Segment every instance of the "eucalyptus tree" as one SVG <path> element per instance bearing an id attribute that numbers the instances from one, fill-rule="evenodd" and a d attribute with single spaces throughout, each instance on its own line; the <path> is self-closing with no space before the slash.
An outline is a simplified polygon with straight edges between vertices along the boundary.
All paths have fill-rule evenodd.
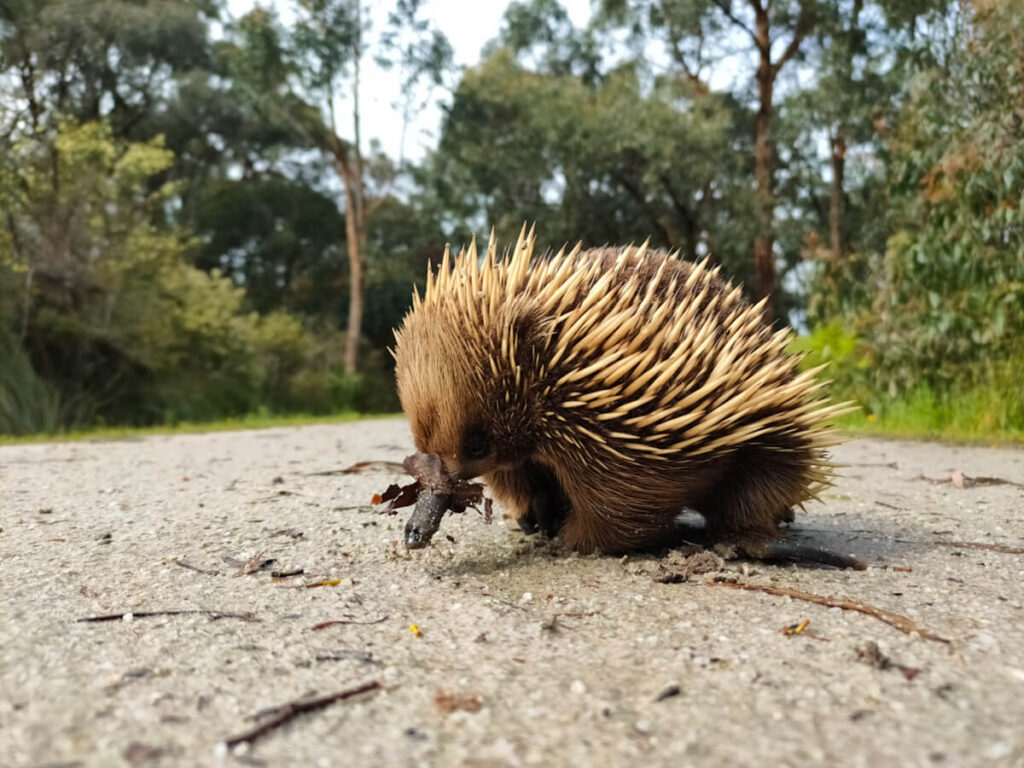
<path id="1" fill-rule="evenodd" d="M 710 89 L 714 73 L 726 66 L 748 74 L 754 90 L 753 105 L 755 110 L 753 155 L 756 197 L 754 209 L 756 230 L 753 246 L 754 293 L 765 302 L 764 314 L 769 319 L 776 317 L 775 300 L 778 287 L 775 242 L 776 173 L 777 161 L 773 135 L 777 98 L 777 87 L 781 73 L 802 55 L 809 35 L 822 21 L 825 0 L 644 0 L 604 0 L 601 4 L 602 17 L 606 24 L 628 28 L 646 42 L 660 41 L 664 58 L 676 69 L 701 87 Z M 738 95 L 745 96 L 745 86 Z"/>
<path id="2" fill-rule="evenodd" d="M 300 0 L 297 7 L 298 18 L 291 36 L 295 66 L 302 89 L 319 108 L 321 117 L 320 146 L 328 155 L 345 191 L 345 224 L 349 271 L 349 306 L 345 368 L 350 373 L 357 371 L 359 343 L 362 331 L 364 288 L 363 262 L 370 220 L 386 198 L 382 189 L 375 195 L 368 194 L 369 167 L 364 153 L 361 108 L 362 72 L 366 56 L 373 56 L 381 63 L 402 68 L 404 91 L 409 94 L 424 77 L 438 84 L 450 64 L 452 52 L 446 38 L 421 17 L 421 0 L 399 0 L 389 17 L 387 30 L 374 37 L 369 21 L 369 11 L 360 0 Z M 344 95 L 351 103 L 348 131 L 343 128 L 336 104 Z"/>

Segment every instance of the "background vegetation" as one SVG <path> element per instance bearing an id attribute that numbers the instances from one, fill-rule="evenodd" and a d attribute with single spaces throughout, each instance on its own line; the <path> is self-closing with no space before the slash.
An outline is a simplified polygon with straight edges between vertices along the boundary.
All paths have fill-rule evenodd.
<path id="1" fill-rule="evenodd" d="M 513 238 L 523 221 L 537 221 L 544 245 L 651 242 L 720 263 L 755 298 L 767 296 L 776 322 L 794 324 L 809 361 L 830 360 L 838 392 L 865 406 L 852 423 L 959 436 L 1024 436 L 1024 12 L 1014 0 L 597 0 L 589 26 L 576 28 L 557 0 L 516 0 L 476 65 L 456 71 L 450 47 L 416 0 L 397 0 L 386 23 L 374 27 L 359 0 L 296 0 L 286 26 L 270 7 L 231 19 L 220 0 L 0 0 L 0 434 L 29 434 L 107 425 L 148 425 L 275 414 L 390 410 L 396 407 L 386 347 L 430 258 L 493 225 L 500 238 Z M 407 100 L 394 117 L 404 121 L 438 92 L 446 105 L 437 147 L 415 164 L 382 153 L 358 113 L 362 65 L 370 57 L 400 71 Z"/>

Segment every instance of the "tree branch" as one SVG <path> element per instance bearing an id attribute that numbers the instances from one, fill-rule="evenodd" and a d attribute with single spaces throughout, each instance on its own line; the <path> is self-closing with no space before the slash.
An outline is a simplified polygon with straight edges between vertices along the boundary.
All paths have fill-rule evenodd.
<path id="1" fill-rule="evenodd" d="M 802 42 L 806 35 L 805 31 L 801 29 L 799 23 L 792 39 L 779 60 L 772 65 L 771 72 L 772 78 L 774 79 L 783 66 L 797 53 Z"/>
<path id="2" fill-rule="evenodd" d="M 387 194 L 385 189 L 385 193 L 371 199 L 366 204 L 366 216 L 367 220 L 371 220 L 375 213 L 383 204 L 388 199 L 389 195 Z"/>
<path id="3" fill-rule="evenodd" d="M 332 129 L 330 133 L 330 149 L 343 179 L 349 179 L 352 175 L 352 169 L 348 155 L 348 144 L 338 136 L 338 134 Z"/>
<path id="4" fill-rule="evenodd" d="M 677 246 L 677 239 L 658 217 L 646 199 L 641 190 L 620 171 L 612 171 L 612 178 L 622 185 L 622 186 L 641 207 L 651 222 L 661 233 L 665 240 L 665 242 L 671 246 Z"/>
<path id="5" fill-rule="evenodd" d="M 732 13 L 728 0 L 711 0 L 732 23 L 740 28 L 748 34 L 757 43 L 757 36 L 753 30 L 739 18 Z M 756 0 L 751 0 L 751 2 L 756 2 Z"/>
<path id="6" fill-rule="evenodd" d="M 698 55 L 698 61 L 696 69 L 691 68 L 687 62 L 685 55 L 679 46 L 680 40 L 674 33 L 670 33 L 670 45 L 672 57 L 681 69 L 688 80 L 692 83 L 699 93 L 706 94 L 710 90 L 707 84 L 700 78 L 699 73 L 700 64 Z"/>
<path id="7" fill-rule="evenodd" d="M 686 231 L 686 246 L 689 250 L 688 257 L 692 259 L 697 259 L 697 248 L 700 237 L 700 230 L 699 211 L 703 201 L 698 203 L 696 211 L 690 208 L 676 192 L 667 173 L 662 173 L 659 177 L 673 206 L 685 225 Z"/>
<path id="8" fill-rule="evenodd" d="M 771 76 L 773 80 L 781 69 L 798 51 L 802 42 L 805 38 L 809 27 L 809 15 L 806 5 L 802 5 L 796 24 L 793 37 L 780 58 L 771 66 Z"/>

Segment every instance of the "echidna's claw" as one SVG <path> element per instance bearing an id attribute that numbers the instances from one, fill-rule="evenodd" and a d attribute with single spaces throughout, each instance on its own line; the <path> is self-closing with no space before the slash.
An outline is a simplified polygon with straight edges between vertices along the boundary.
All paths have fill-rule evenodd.
<path id="1" fill-rule="evenodd" d="M 536 494 L 531 498 L 528 513 L 518 519 L 518 523 L 522 531 L 529 535 L 539 532 L 550 538 L 556 537 L 564 524 L 566 516 L 566 504 L 564 498 L 557 492 L 541 492 Z"/>

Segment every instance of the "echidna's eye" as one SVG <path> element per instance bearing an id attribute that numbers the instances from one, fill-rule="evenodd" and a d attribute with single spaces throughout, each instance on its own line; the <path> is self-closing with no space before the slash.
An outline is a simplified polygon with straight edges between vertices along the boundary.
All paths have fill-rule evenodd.
<path id="1" fill-rule="evenodd" d="M 488 454 L 490 450 L 490 439 L 488 433 L 482 429 L 476 428 L 468 431 L 465 436 L 463 443 L 463 452 L 465 457 L 472 460 L 477 460 L 485 458 Z"/>

